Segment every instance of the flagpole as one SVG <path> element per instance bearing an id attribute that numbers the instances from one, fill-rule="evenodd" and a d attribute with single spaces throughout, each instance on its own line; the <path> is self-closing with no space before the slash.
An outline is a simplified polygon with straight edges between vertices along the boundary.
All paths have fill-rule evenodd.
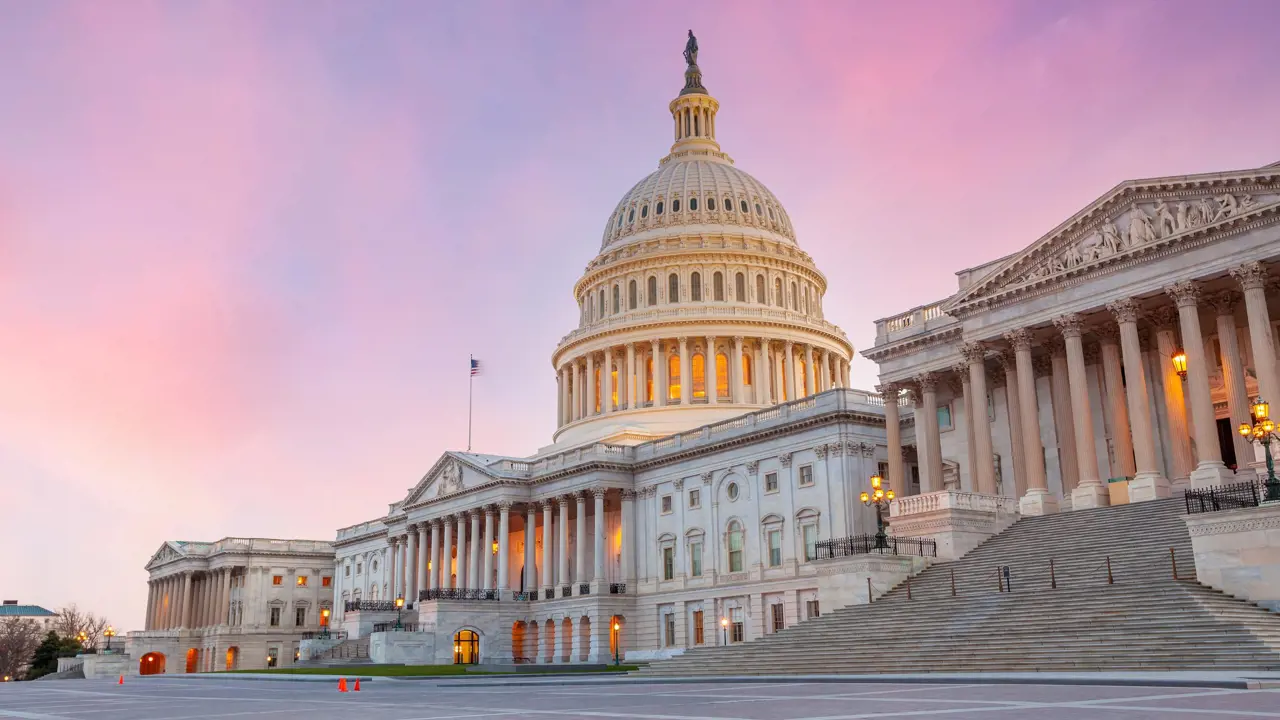
<path id="1" fill-rule="evenodd" d="M 474 375 L 474 371 L 473 367 L 474 359 L 474 355 L 469 355 L 469 363 L 468 367 L 469 379 L 468 408 L 468 433 L 467 452 L 471 452 L 472 438 L 472 403 Z"/>

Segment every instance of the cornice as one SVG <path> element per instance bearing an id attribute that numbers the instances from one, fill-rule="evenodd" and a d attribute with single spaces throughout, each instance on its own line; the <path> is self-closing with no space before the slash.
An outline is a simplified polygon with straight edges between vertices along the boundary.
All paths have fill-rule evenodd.
<path id="1" fill-rule="evenodd" d="M 894 358 L 915 353 L 923 348 L 953 342 L 963 337 L 963 327 L 957 322 L 955 325 L 906 337 L 892 343 L 873 347 L 860 352 L 864 357 L 878 363 Z"/>

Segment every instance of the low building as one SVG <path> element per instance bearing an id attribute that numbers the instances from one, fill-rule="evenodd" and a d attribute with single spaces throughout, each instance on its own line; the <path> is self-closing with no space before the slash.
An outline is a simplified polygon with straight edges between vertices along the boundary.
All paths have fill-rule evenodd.
<path id="1" fill-rule="evenodd" d="M 38 605 L 21 604 L 16 600 L 4 600 L 0 607 L 0 618 L 13 618 L 29 620 L 35 623 L 43 629 L 47 630 L 52 628 L 56 621 L 58 614 Z"/>
<path id="2" fill-rule="evenodd" d="M 225 538 L 216 542 L 165 541 L 145 566 L 150 574 L 145 630 L 128 633 L 128 652 L 141 674 L 196 672 L 288 666 L 296 660 L 300 642 L 326 627 L 332 610 L 334 553 L 332 542 L 251 538 Z"/>

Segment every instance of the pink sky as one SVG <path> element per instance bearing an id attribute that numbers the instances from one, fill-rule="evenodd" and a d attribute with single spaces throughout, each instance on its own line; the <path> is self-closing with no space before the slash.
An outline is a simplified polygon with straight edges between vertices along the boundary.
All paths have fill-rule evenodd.
<path id="1" fill-rule="evenodd" d="M 166 539 L 214 540 L 229 535 L 331 539 L 336 528 L 380 515 L 446 450 L 464 447 L 468 353 L 487 364 L 476 384 L 476 450 L 520 455 L 549 442 L 554 420 L 553 346 L 577 321 L 571 286 L 594 253 L 613 204 L 664 155 L 670 142 L 666 104 L 681 88 L 684 32 L 698 33 L 706 85 L 722 104 L 717 130 L 725 150 L 776 193 L 831 286 L 824 307 L 860 350 L 874 342 L 873 320 L 951 294 L 956 270 L 1019 250 L 1122 179 L 1252 167 L 1280 160 L 1280 89 L 1273 52 L 1280 2 L 1105 0 L 1094 2 L 458 2 L 82 2 L 11 4 L 0 31 L 0 483 L 1 595 L 54 608 L 74 601 L 106 615 L 121 629 L 141 629 L 148 556 Z M 872 387 L 876 367 L 858 358 L 854 385 Z"/>

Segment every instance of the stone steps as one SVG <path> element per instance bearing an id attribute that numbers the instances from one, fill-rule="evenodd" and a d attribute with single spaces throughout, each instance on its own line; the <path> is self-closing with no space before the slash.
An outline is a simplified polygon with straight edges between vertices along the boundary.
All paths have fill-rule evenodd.
<path id="1" fill-rule="evenodd" d="M 640 675 L 1012 671 L 1235 669 L 1280 669 L 1280 616 L 1187 579 L 1174 580 L 1168 548 L 1175 549 L 1181 579 L 1194 575 L 1193 557 L 1179 499 L 1021 519 L 955 562 L 934 564 L 911 580 L 911 600 L 903 582 L 870 603 L 846 607 L 747 643 L 698 647 L 639 671 Z M 1010 566 L 1013 592 L 1000 592 L 995 575 L 998 567 Z M 1053 558 L 1057 589 L 1051 588 L 1048 558 Z M 1106 583 L 1106 556 L 1111 558 L 1113 584 Z M 957 594 L 951 596 L 952 572 Z"/>

